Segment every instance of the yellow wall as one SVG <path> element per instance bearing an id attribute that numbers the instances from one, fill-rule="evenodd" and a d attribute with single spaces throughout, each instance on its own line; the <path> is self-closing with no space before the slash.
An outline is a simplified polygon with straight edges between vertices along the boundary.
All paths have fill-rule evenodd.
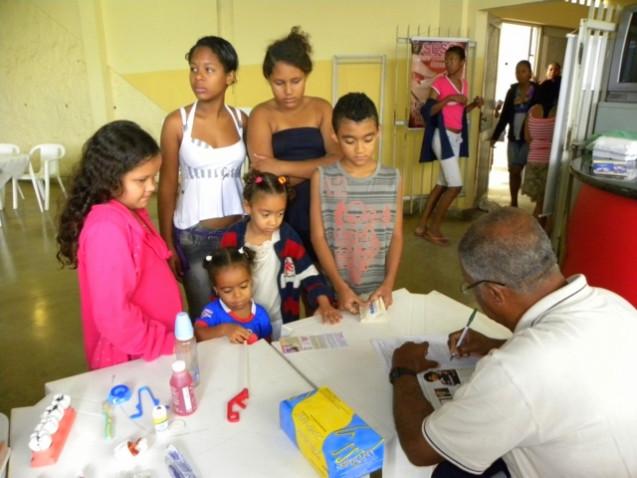
<path id="1" fill-rule="evenodd" d="M 86 123 L 91 116 L 84 53 L 79 31 L 79 14 L 72 1 L 0 1 L 0 17 L 2 24 L 0 31 L 0 114 L 0 142 L 17 144 L 24 153 L 38 143 L 62 143 L 66 145 L 70 156 L 77 157 L 81 139 L 89 136 L 92 127 Z"/>
<path id="2" fill-rule="evenodd" d="M 287 33 L 292 25 L 298 24 L 311 33 L 314 50 L 315 69 L 308 82 L 307 93 L 331 100 L 331 59 L 333 55 L 366 54 L 394 56 L 396 29 L 416 28 L 416 18 L 423 27 L 436 28 L 439 20 L 440 1 L 398 0 L 392 3 L 381 0 L 356 1 L 318 0 L 310 2 L 287 0 L 186 0 L 182 1 L 122 0 L 1 0 L 0 14 L 13 28 L 2 30 L 3 50 L 11 53 L 2 57 L 8 77 L 3 83 L 6 98 L 3 131 L 13 131 L 0 141 L 19 143 L 24 149 L 40 141 L 58 141 L 67 145 L 69 160 L 62 165 L 63 173 L 68 173 L 72 163 L 77 160 L 82 143 L 102 123 L 119 118 L 127 118 L 138 122 L 158 138 L 162 118 L 173 109 L 192 101 L 184 55 L 198 37 L 211 34 L 224 34 L 234 44 L 240 55 L 239 83 L 228 92 L 228 103 L 250 107 L 270 97 L 269 87 L 261 73 L 261 62 L 267 44 Z M 393 81 L 392 71 L 387 69 L 385 124 L 391 125 Z M 362 90 L 370 82 L 366 75 L 347 73 L 346 84 L 360 84 Z M 21 105 L 35 105 L 44 93 L 51 103 L 36 111 Z M 390 151 L 391 129 L 384 132 L 386 151 Z M 60 107 L 74 110 L 60 121 L 58 117 Z M 42 64 L 47 65 L 46 75 L 36 73 Z M 11 66 L 28 58 L 19 71 Z M 67 108 L 59 104 L 68 95 Z M 20 128 L 9 127 L 8 118 Z M 75 53 L 68 57 L 69 43 Z M 37 16 L 39 21 L 24 21 Z"/>
<path id="3" fill-rule="evenodd" d="M 211 34 L 221 34 L 233 43 L 240 55 L 239 82 L 228 91 L 227 100 L 232 105 L 251 107 L 270 97 L 270 90 L 260 70 L 266 45 L 287 33 L 292 25 L 300 25 L 310 33 L 314 51 L 315 68 L 308 81 L 307 94 L 332 99 L 332 56 L 337 55 L 387 55 L 383 125 L 384 162 L 390 164 L 395 150 L 396 165 L 408 174 L 406 194 L 428 193 L 437 171 L 433 165 L 421 166 L 416 163 L 422 134 L 393 128 L 393 119 L 405 119 L 407 107 L 407 45 L 403 43 L 396 54 L 396 37 L 418 32 L 433 35 L 468 36 L 476 41 L 472 94 L 479 94 L 482 87 L 487 10 L 529 3 L 525 0 L 318 0 L 309 1 L 289 0 L 63 0 L 0 0 L 0 17 L 4 21 L 0 33 L 0 73 L 2 81 L 0 111 L 1 142 L 15 142 L 25 149 L 38 142 L 59 141 L 67 146 L 70 159 L 63 168 L 64 173 L 78 157 L 81 144 L 100 124 L 118 118 L 127 118 L 138 122 L 158 138 L 163 117 L 174 109 L 192 101 L 184 55 L 197 38 Z M 346 68 L 340 77 L 342 88 L 368 90 L 376 88 L 379 79 L 368 69 Z M 459 202 L 460 208 L 471 205 L 478 120 L 473 114 L 471 157 L 467 163 L 469 175 L 465 190 L 467 197 Z"/>
<path id="4" fill-rule="evenodd" d="M 217 17 L 217 2 L 213 0 L 133 0 L 101 0 L 107 44 L 109 65 L 120 75 L 161 72 L 167 70 L 183 69 L 186 65 L 184 56 L 196 39 L 202 36 L 216 33 L 218 28 Z"/>
<path id="5" fill-rule="evenodd" d="M 608 5 L 619 7 L 627 6 L 635 4 L 635 0 L 607 0 Z"/>

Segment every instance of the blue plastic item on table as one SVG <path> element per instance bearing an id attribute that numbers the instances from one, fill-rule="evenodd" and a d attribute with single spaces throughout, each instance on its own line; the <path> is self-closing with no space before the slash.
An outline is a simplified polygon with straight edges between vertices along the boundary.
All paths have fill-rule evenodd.
<path id="1" fill-rule="evenodd" d="M 131 398 L 132 394 L 131 390 L 127 385 L 120 384 L 111 388 L 107 399 L 110 404 L 114 405 L 118 405 L 127 402 Z"/>
<path id="2" fill-rule="evenodd" d="M 136 406 L 137 412 L 129 416 L 132 419 L 137 419 L 143 416 L 142 392 L 146 391 L 150 397 L 153 403 L 153 407 L 158 405 L 161 403 L 160 400 L 155 397 L 149 386 L 143 386 L 138 389 L 138 401 Z"/>

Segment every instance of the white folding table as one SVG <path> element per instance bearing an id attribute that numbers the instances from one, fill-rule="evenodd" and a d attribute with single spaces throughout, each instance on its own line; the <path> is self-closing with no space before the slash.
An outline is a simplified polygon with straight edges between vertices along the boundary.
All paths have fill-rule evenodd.
<path id="1" fill-rule="evenodd" d="M 202 381 L 196 390 L 200 406 L 193 415 L 183 418 L 177 417 L 170 430 L 156 436 L 154 445 L 146 452 L 129 463 L 116 461 L 112 452 L 116 444 L 128 438 L 145 434 L 152 430 L 150 400 L 144 395 L 144 416 L 137 422 L 127 417 L 135 411 L 138 387 L 147 385 L 162 403 L 170 403 L 169 381 L 172 357 L 164 356 L 152 362 L 135 361 L 78 375 L 46 384 L 47 397 L 34 407 L 13 409 L 11 417 L 11 444 L 13 452 L 9 469 L 9 478 L 106 477 L 120 476 L 122 470 L 153 470 L 152 477 L 170 477 L 164 462 L 165 443 L 171 442 L 184 454 L 201 477 L 218 476 L 274 476 L 287 477 L 312 476 L 316 473 L 279 427 L 278 408 L 281 400 L 309 391 L 311 387 L 288 365 L 272 347 L 262 340 L 249 347 L 251 376 L 249 402 L 238 423 L 229 423 L 226 418 L 226 402 L 241 390 L 240 374 L 242 346 L 231 344 L 225 339 L 215 339 L 198 345 Z M 68 393 L 78 413 L 65 447 L 56 465 L 30 469 L 29 436 L 53 393 Z M 108 442 L 103 436 L 104 422 L 102 404 L 112 386 L 121 383 L 129 386 L 134 393 L 130 402 L 115 408 L 114 439 Z"/>
<path id="2" fill-rule="evenodd" d="M 250 399 L 239 424 L 226 421 L 226 403 L 240 388 L 241 346 L 231 344 L 224 338 L 198 343 L 201 382 L 197 390 L 199 409 L 190 417 L 176 420 L 168 434 L 159 436 L 149 451 L 134 460 L 136 468 L 153 470 L 153 476 L 168 478 L 169 474 L 163 462 L 164 443 L 169 441 L 182 451 L 202 477 L 212 476 L 315 477 L 316 473 L 279 427 L 279 402 L 312 389 L 303 376 L 316 385 L 329 387 L 386 439 L 383 478 L 418 476 L 427 476 L 428 470 L 411 466 L 397 443 L 392 413 L 392 393 L 384 364 L 369 340 L 381 338 L 444 335 L 465 325 L 470 308 L 436 292 L 425 295 L 412 294 L 404 289 L 394 292 L 394 303 L 388 310 L 389 321 L 379 324 L 363 324 L 347 313 L 339 324 L 323 324 L 317 316 L 285 325 L 286 332 L 296 336 L 342 332 L 348 345 L 342 348 L 311 350 L 281 355 L 279 342 L 269 345 L 264 340 L 250 346 Z M 171 356 L 164 356 L 152 362 L 134 361 L 47 383 L 44 390 L 48 396 L 35 406 L 12 410 L 10 441 L 13 450 L 9 470 L 9 478 L 50 478 L 62 476 L 76 477 L 81 470 L 87 478 L 117 476 L 124 469 L 131 469 L 131 465 L 118 462 L 112 454 L 115 444 L 133 436 L 139 436 L 152 430 L 149 399 L 145 397 L 144 407 L 147 413 L 136 423 L 127 417 L 135 411 L 136 393 L 130 402 L 117 408 L 115 414 L 115 439 L 107 442 L 103 436 L 102 404 L 113 384 L 126 384 L 134 391 L 146 384 L 163 403 L 168 403 Z M 41 468 L 30 468 L 29 436 L 54 393 L 71 394 L 78 416 L 57 465 Z M 493 337 L 506 338 L 511 334 L 501 326 L 479 314 L 471 327 Z"/>
<path id="3" fill-rule="evenodd" d="M 305 376 L 317 386 L 327 386 L 349 405 L 369 424 L 385 438 L 385 457 L 383 471 L 383 478 L 423 477 L 423 473 L 431 472 L 412 466 L 408 461 L 397 442 L 392 410 L 392 390 L 385 367 L 378 353 L 372 345 L 371 340 L 393 337 L 410 337 L 445 335 L 464 327 L 471 312 L 470 308 L 440 293 L 433 291 L 426 295 L 410 293 L 404 289 L 393 292 L 394 304 L 387 310 L 388 320 L 382 323 L 362 324 L 358 318 L 346 313 L 339 324 L 324 324 L 318 316 L 284 325 L 286 330 L 291 336 L 309 336 L 319 334 L 342 332 L 349 346 L 341 348 L 309 350 L 285 354 L 286 359 Z M 483 315 L 478 313 L 472 325 L 473 329 L 491 337 L 509 338 L 510 331 Z M 280 349 L 280 343 L 273 344 Z"/>

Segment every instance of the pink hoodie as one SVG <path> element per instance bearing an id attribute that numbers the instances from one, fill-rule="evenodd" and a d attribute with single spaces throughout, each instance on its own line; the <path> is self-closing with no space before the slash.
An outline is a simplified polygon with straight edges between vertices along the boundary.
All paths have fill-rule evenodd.
<path id="1" fill-rule="evenodd" d="M 182 302 L 178 285 L 167 263 L 170 253 L 165 243 L 154 227 L 146 209 L 136 210 L 146 227 L 139 222 L 128 208 L 114 199 L 109 202 L 93 206 L 86 218 L 79 237 L 78 268 L 85 350 L 89 368 L 96 369 L 139 358 L 152 360 L 163 354 L 171 354 L 174 348 L 174 322 L 176 313 L 182 310 Z"/>

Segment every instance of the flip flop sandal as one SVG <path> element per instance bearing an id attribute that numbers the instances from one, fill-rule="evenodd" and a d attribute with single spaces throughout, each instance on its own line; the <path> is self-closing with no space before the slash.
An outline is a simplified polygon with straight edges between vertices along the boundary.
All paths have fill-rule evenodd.
<path id="1" fill-rule="evenodd" d="M 449 239 L 443 236 L 440 236 L 434 235 L 427 231 L 423 236 L 424 239 L 436 245 L 445 246 L 449 245 Z"/>
<path id="2" fill-rule="evenodd" d="M 426 228 L 422 228 L 418 227 L 413 232 L 416 237 L 425 238 L 425 237 L 427 233 L 427 229 Z"/>

